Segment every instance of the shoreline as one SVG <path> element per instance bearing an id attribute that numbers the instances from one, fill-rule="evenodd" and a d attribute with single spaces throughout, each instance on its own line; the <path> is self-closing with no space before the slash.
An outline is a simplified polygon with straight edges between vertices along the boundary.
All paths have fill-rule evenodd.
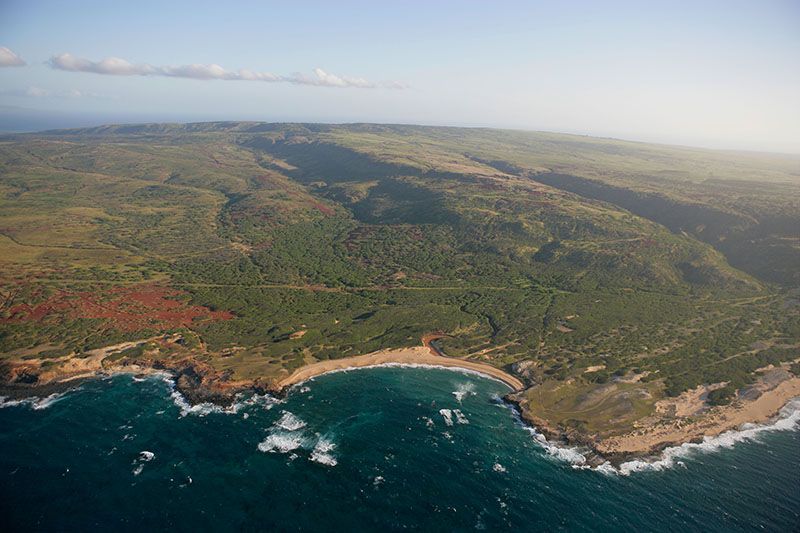
<path id="1" fill-rule="evenodd" d="M 417 346 L 408 348 L 383 350 L 367 354 L 354 356 L 338 359 L 315 362 L 299 368 L 289 375 L 276 382 L 277 390 L 285 390 L 295 385 L 325 374 L 332 372 L 391 365 L 414 365 L 453 368 L 475 372 L 502 382 L 516 392 L 523 390 L 525 386 L 521 380 L 506 372 L 490 365 L 433 354 L 433 349 L 426 346 Z"/>
<path id="2" fill-rule="evenodd" d="M 587 466 L 600 467 L 606 462 L 614 466 L 633 461 L 644 463 L 657 463 L 664 459 L 664 454 L 671 449 L 699 445 L 724 436 L 729 433 L 747 431 L 748 427 L 774 423 L 781 418 L 781 411 L 800 398 L 800 377 L 792 377 L 761 393 L 758 398 L 713 408 L 699 417 L 676 417 L 648 427 L 635 429 L 625 434 L 598 438 L 554 426 L 528 409 L 525 401 L 508 394 L 504 399 L 518 414 L 522 423 L 546 439 L 547 445 L 557 447 L 566 452 L 576 451 L 583 455 Z"/>
<path id="3" fill-rule="evenodd" d="M 503 396 L 503 401 L 514 408 L 523 424 L 545 439 L 548 446 L 558 447 L 565 452 L 581 451 L 588 466 L 599 466 L 607 462 L 617 466 L 628 461 L 658 462 L 669 449 L 686 445 L 695 445 L 720 436 L 728 432 L 746 429 L 747 424 L 762 424 L 776 419 L 782 409 L 800 395 L 800 378 L 782 370 L 787 377 L 777 382 L 757 383 L 759 395 L 752 399 L 741 399 L 729 405 L 711 408 L 698 416 L 678 416 L 664 417 L 645 426 L 635 426 L 627 433 L 600 437 L 564 429 L 539 416 L 529 408 L 521 392 L 528 388 L 521 379 L 501 369 L 487 364 L 444 356 L 429 342 L 432 338 L 423 338 L 423 345 L 397 349 L 389 349 L 338 359 L 311 362 L 280 378 L 269 379 L 265 377 L 243 380 L 232 380 L 224 373 L 188 353 L 176 360 L 138 359 L 109 362 L 103 359 L 116 350 L 139 345 L 152 339 L 127 342 L 94 350 L 82 358 L 66 357 L 60 360 L 61 367 L 39 371 L 37 383 L 7 381 L 0 385 L 0 396 L 13 400 L 64 392 L 79 385 L 85 380 L 119 374 L 144 375 L 161 372 L 167 372 L 175 384 L 175 388 L 189 404 L 211 403 L 224 407 L 233 403 L 239 394 L 248 392 L 284 396 L 294 386 L 328 373 L 384 366 L 400 366 L 460 370 L 498 381 L 509 387 L 510 391 Z M 32 361 L 19 361 L 21 371 L 35 371 Z"/>
<path id="4" fill-rule="evenodd" d="M 511 410 L 517 420 L 550 455 L 576 468 L 624 475 L 643 470 L 659 470 L 671 467 L 676 459 L 696 449 L 711 450 L 730 447 L 733 443 L 755 439 L 755 435 L 765 431 L 797 429 L 800 418 L 800 378 L 793 378 L 762 394 L 757 400 L 725 406 L 717 409 L 713 414 L 726 420 L 716 425 L 704 420 L 696 422 L 709 430 L 705 434 L 669 441 L 664 441 L 653 447 L 622 450 L 608 443 L 616 438 L 642 441 L 642 436 L 629 434 L 596 441 L 573 434 L 568 436 L 526 410 L 513 396 L 513 392 L 503 396 L 503 401 Z M 281 388 L 256 386 L 253 382 L 229 389 L 231 396 L 199 397 L 190 390 L 182 389 L 178 383 L 181 374 L 172 369 L 163 369 L 132 364 L 72 376 L 37 386 L 24 388 L 30 394 L 3 396 L 3 403 L 9 400 L 15 404 L 27 400 L 47 401 L 52 396 L 60 396 L 79 387 L 84 380 L 95 379 L 117 375 L 146 376 L 165 374 L 188 409 L 202 405 L 215 405 L 223 409 L 232 407 L 240 393 L 247 391 L 257 394 L 271 393 L 282 397 L 293 387 L 324 374 L 397 365 L 411 367 L 463 370 L 501 382 L 513 389 L 512 385 L 500 375 L 520 381 L 499 369 L 487 372 L 486 365 L 453 359 L 450 365 L 442 365 L 439 356 L 425 355 L 426 346 L 400 350 L 387 350 L 343 359 L 351 365 L 306 365 L 278 383 L 287 383 Z M 792 426 L 777 427 L 783 420 L 792 420 Z M 687 437 L 693 425 L 685 425 L 686 431 L 681 437 Z M 791 405 L 796 410 L 788 415 L 784 411 Z M 650 433 L 661 434 L 659 427 Z M 750 416 L 755 412 L 760 414 L 756 417 Z"/>
<path id="5" fill-rule="evenodd" d="M 757 399 L 746 401 L 739 401 L 712 409 L 700 419 L 686 422 L 680 419 L 671 424 L 640 430 L 635 430 L 626 434 L 603 439 L 594 446 L 595 451 L 604 457 L 615 456 L 639 456 L 661 452 L 665 449 L 689 443 L 701 442 L 707 438 L 715 438 L 729 431 L 737 431 L 747 424 L 761 424 L 771 421 L 777 417 L 782 409 L 800 396 L 800 377 L 792 377 L 767 390 L 762 391 Z"/>
<path id="6" fill-rule="evenodd" d="M 790 399 L 771 416 L 757 422 L 747 422 L 715 434 L 689 440 L 665 444 L 647 452 L 623 453 L 615 454 L 598 452 L 596 448 L 585 442 L 568 442 L 558 436 L 543 430 L 524 417 L 517 403 L 512 400 L 506 402 L 518 423 L 531 434 L 536 442 L 551 456 L 560 462 L 566 463 L 575 469 L 582 470 L 586 469 L 601 473 L 627 476 L 635 472 L 665 470 L 679 464 L 681 459 L 696 453 L 709 453 L 731 448 L 737 444 L 745 442 L 759 442 L 760 434 L 783 431 L 795 431 L 800 429 L 800 396 Z"/>

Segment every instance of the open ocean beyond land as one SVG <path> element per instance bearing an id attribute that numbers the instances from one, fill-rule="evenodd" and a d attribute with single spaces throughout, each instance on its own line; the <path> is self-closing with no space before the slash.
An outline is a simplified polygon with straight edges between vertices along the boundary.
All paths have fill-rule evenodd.
<path id="1" fill-rule="evenodd" d="M 225 411 L 201 405 L 190 409 L 164 378 L 135 379 L 129 375 L 85 382 L 76 390 L 44 402 L 5 403 L 0 411 L 0 488 L 3 505 L 1 530 L 207 531 L 244 530 L 384 531 L 402 529 L 449 530 L 572 530 L 725 531 L 746 530 L 797 531 L 800 526 L 800 434 L 796 429 L 758 432 L 756 438 L 713 451 L 692 451 L 674 458 L 669 468 L 620 474 L 578 468 L 548 452 L 497 398 L 506 392 L 503 384 L 474 375 L 435 369 L 379 368 L 329 374 L 297 388 L 283 401 L 256 397 Z"/>

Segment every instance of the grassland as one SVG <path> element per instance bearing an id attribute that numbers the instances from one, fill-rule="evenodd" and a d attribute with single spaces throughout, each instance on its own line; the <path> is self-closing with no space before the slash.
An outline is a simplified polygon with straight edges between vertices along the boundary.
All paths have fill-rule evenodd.
<path id="1" fill-rule="evenodd" d="M 7 381 L 24 379 L 36 384 L 37 373 L 103 346 L 173 334 L 182 339 L 114 355 L 114 361 L 164 364 L 191 356 L 223 381 L 276 383 L 303 365 L 381 350 L 417 346 L 425 333 L 442 332 L 439 345 L 447 356 L 503 368 L 523 379 L 530 388 L 519 395 L 530 409 L 559 428 L 601 437 L 618 435 L 659 414 L 656 405 L 709 386 L 706 407 L 740 401 L 760 381 L 765 367 L 797 368 L 800 322 L 797 296 L 800 285 L 800 159 L 789 156 L 719 152 L 553 134 L 412 126 L 207 123 L 183 125 L 111 126 L 0 138 L 0 351 Z M 25 373 L 13 369 L 25 360 Z"/>

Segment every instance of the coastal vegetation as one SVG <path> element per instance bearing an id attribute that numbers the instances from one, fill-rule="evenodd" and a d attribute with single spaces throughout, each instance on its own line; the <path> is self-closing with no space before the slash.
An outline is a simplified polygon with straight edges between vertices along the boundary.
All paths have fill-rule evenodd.
<path id="1" fill-rule="evenodd" d="M 176 334 L 182 343 L 136 346 L 109 355 L 115 361 L 167 360 L 190 353 L 231 381 L 259 380 L 276 383 L 304 365 L 387 349 L 418 346 L 423 334 L 441 333 L 436 345 L 448 356 L 495 366 L 519 376 L 529 388 L 519 394 L 538 417 L 594 435 L 616 435 L 657 414 L 657 403 L 707 386 L 706 407 L 733 403 L 745 396 L 767 368 L 796 368 L 800 341 L 800 240 L 800 161 L 789 156 L 727 153 L 553 134 L 412 126 L 207 123 L 116 126 L 9 136 L 0 139 L 0 351 L 7 377 L 13 361 L 57 362 L 109 345 Z"/>

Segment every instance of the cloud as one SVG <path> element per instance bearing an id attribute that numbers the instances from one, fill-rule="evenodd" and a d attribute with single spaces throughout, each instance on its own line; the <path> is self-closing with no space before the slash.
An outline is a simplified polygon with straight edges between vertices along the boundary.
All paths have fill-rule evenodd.
<path id="1" fill-rule="evenodd" d="M 44 97 L 50 95 L 50 91 L 37 87 L 31 86 L 21 93 L 25 96 L 34 97 Z"/>
<path id="2" fill-rule="evenodd" d="M 6 47 L 0 47 L 0 67 L 6 67 L 23 66 L 27 63 L 22 59 L 13 51 Z"/>
<path id="3" fill-rule="evenodd" d="M 25 89 L 17 90 L 1 90 L 0 94 L 20 97 L 39 98 L 67 98 L 71 99 L 84 98 L 94 98 L 103 99 L 108 97 L 92 92 L 81 91 L 76 89 L 62 90 L 54 91 L 34 86 L 30 86 Z"/>
<path id="4" fill-rule="evenodd" d="M 30 86 L 25 89 L 6 89 L 0 90 L 0 94 L 12 96 L 23 97 L 39 98 L 51 96 L 52 92 L 46 89 L 34 86 Z"/>
<path id="5" fill-rule="evenodd" d="M 54 69 L 76 72 L 85 72 L 108 75 L 133 76 L 159 76 L 206 80 L 255 81 L 326 87 L 353 88 L 383 88 L 398 89 L 405 88 L 404 84 L 397 82 L 371 82 L 366 79 L 335 75 L 317 67 L 310 76 L 298 72 L 287 76 L 242 69 L 235 71 L 227 70 L 216 64 L 193 64 L 178 66 L 155 66 L 147 64 L 133 64 L 121 58 L 109 57 L 98 62 L 76 57 L 68 53 L 52 56 L 48 63 Z"/>
<path id="6" fill-rule="evenodd" d="M 51 57 L 49 61 L 50 67 L 61 70 L 80 72 L 87 72 L 110 75 L 148 75 L 154 73 L 154 69 L 148 65 L 134 65 L 123 59 L 112 57 L 106 58 L 98 62 L 93 62 L 86 59 L 78 58 L 67 53 Z"/>

